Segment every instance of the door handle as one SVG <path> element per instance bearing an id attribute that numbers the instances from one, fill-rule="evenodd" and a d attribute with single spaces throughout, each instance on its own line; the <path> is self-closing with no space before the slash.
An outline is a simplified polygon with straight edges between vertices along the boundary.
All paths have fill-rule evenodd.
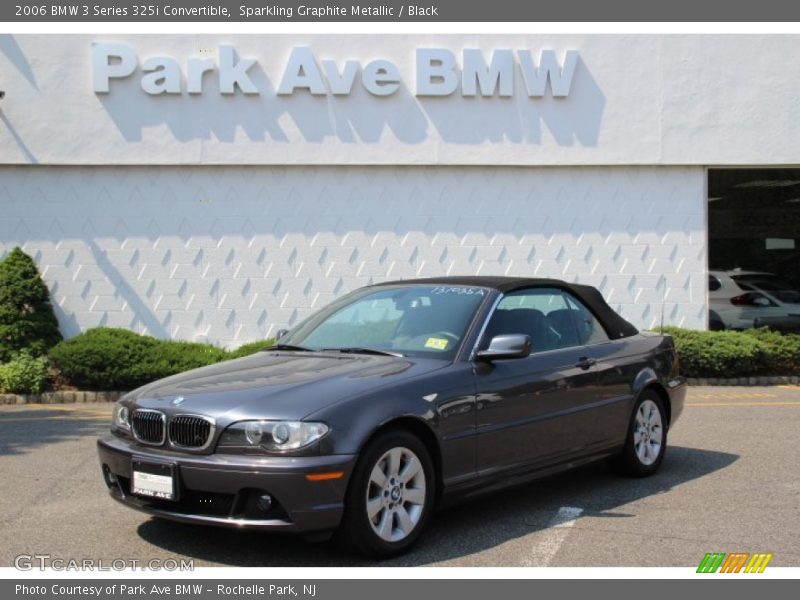
<path id="1" fill-rule="evenodd" d="M 581 357 L 578 362 L 576 366 L 580 368 L 585 370 L 590 368 L 597 363 L 597 359 L 590 357 Z"/>

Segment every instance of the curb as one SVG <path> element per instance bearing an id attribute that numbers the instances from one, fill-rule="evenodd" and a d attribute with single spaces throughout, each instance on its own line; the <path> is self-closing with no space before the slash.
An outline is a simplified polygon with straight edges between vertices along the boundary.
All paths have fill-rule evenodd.
<path id="1" fill-rule="evenodd" d="M 58 391 L 56 392 L 47 392 L 40 394 L 30 394 L 26 395 L 12 394 L 0 394 L 0 405 L 48 404 L 71 404 L 76 403 L 115 402 L 127 392 L 111 391 Z"/>
<path id="2" fill-rule="evenodd" d="M 796 376 L 754 376 L 752 377 L 718 378 L 687 378 L 687 384 L 694 386 L 763 386 L 788 385 L 800 385 L 800 377 Z"/>

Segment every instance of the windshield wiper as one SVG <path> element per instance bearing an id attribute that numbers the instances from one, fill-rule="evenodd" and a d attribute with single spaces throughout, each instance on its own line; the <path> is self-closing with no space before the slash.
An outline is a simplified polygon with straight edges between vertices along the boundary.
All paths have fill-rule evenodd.
<path id="1" fill-rule="evenodd" d="M 316 352 L 316 350 L 306 347 L 288 344 L 276 344 L 268 348 L 265 348 L 266 351 L 273 350 L 297 351 L 300 352 Z"/>
<path id="2" fill-rule="evenodd" d="M 400 357 L 404 357 L 405 356 L 401 353 L 378 349 L 359 347 L 338 347 L 336 348 L 324 348 L 319 351 L 323 351 L 358 354 L 367 354 Z"/>

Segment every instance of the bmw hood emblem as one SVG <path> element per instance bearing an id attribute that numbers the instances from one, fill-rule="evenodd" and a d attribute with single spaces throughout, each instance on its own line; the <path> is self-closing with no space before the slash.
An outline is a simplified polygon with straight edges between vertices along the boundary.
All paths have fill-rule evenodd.
<path id="1" fill-rule="evenodd" d="M 174 398 L 171 403 L 172 405 L 177 406 L 181 405 L 185 400 L 186 399 L 182 396 L 177 396 L 179 397 Z"/>

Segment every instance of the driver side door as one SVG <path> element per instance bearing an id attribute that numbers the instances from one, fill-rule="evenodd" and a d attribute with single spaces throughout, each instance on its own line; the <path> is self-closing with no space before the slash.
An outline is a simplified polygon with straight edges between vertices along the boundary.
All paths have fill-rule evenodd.
<path id="1" fill-rule="evenodd" d="M 596 366 L 581 344 L 577 331 L 572 322 L 561 319 L 569 307 L 562 291 L 554 288 L 532 288 L 507 294 L 495 309 L 479 347 L 485 348 L 493 336 L 504 334 L 528 334 L 532 340 L 532 353 L 526 358 L 475 362 L 477 400 L 478 473 L 486 475 L 560 462 L 582 452 L 591 439 L 592 424 L 587 409 L 600 398 Z"/>

